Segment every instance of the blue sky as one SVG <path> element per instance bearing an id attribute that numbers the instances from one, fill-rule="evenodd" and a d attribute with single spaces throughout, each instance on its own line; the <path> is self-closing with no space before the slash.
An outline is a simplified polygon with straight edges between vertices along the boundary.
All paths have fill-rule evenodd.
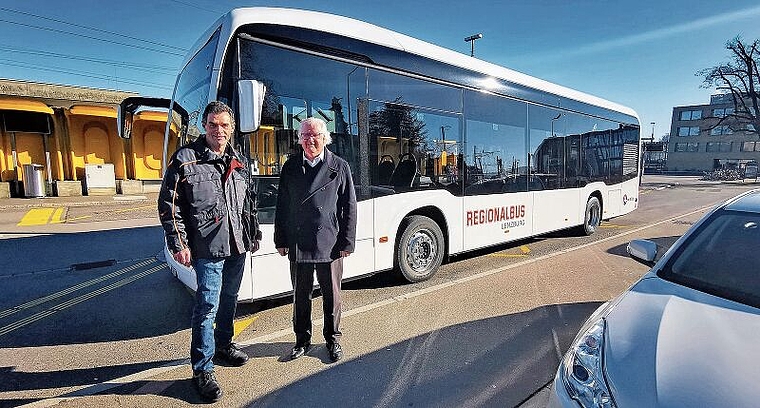
<path id="1" fill-rule="evenodd" d="M 760 4 L 755 0 L 734 0 L 730 2 L 711 2 L 675 0 L 605 1 L 490 1 L 470 2 L 443 0 L 323 1 L 311 0 L 289 1 L 167 0 L 106 2 L 101 0 L 0 0 L 0 78 L 6 78 L 134 91 L 147 96 L 168 97 L 185 52 L 217 17 L 231 8 L 243 6 L 270 6 L 300 8 L 334 13 L 362 20 L 467 54 L 471 49 L 463 38 L 477 32 L 484 35 L 475 45 L 476 57 L 534 76 L 629 106 L 640 114 L 643 135 L 651 135 L 653 121 L 656 139 L 668 132 L 674 106 L 707 103 L 713 90 L 700 88 L 702 80 L 695 75 L 696 71 L 729 60 L 725 42 L 738 35 L 749 41 L 760 38 Z"/>

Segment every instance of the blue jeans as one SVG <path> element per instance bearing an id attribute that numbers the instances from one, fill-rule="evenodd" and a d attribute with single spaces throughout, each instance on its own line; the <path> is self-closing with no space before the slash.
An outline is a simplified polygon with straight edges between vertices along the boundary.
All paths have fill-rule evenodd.
<path id="1" fill-rule="evenodd" d="M 213 364 L 212 360 L 217 346 L 223 347 L 231 343 L 234 329 L 233 320 L 236 309 L 238 292 L 241 284 L 245 263 L 245 254 L 221 258 L 197 259 L 194 263 L 197 280 L 197 288 L 193 313 L 191 323 L 192 336 L 191 343 L 191 362 L 194 373 L 213 370 Z M 216 328 L 212 325 L 216 322 Z"/>

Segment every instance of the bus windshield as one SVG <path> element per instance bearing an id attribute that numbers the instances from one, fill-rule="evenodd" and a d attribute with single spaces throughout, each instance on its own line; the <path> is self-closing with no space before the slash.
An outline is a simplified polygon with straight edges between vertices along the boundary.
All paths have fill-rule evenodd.
<path id="1" fill-rule="evenodd" d="M 219 29 L 209 39 L 207 43 L 200 49 L 184 68 L 178 78 L 174 93 L 173 103 L 180 105 L 189 114 L 189 123 L 187 127 L 187 135 L 179 135 L 182 144 L 195 139 L 204 132 L 200 117 L 208 101 L 212 78 L 212 69 L 219 40 Z M 174 115 L 173 120 L 177 120 L 178 116 Z M 179 123 L 174 123 L 180 128 Z"/>

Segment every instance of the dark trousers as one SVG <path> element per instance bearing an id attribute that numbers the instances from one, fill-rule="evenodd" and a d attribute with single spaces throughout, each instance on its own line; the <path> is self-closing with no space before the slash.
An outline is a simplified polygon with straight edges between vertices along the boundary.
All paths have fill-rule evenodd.
<path id="1" fill-rule="evenodd" d="M 294 287 L 293 304 L 293 326 L 296 337 L 296 346 L 302 346 L 311 342 L 312 332 L 312 295 L 314 284 L 314 277 L 315 271 L 322 294 L 324 321 L 323 335 L 327 344 L 338 343 L 341 336 L 339 328 L 342 302 L 341 295 L 341 283 L 343 271 L 343 260 L 340 258 L 328 263 L 290 263 L 291 281 Z"/>

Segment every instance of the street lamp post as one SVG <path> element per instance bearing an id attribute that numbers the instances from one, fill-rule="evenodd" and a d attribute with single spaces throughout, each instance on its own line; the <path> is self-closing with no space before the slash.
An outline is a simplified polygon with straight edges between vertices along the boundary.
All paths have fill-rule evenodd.
<path id="1" fill-rule="evenodd" d="M 474 57 L 474 45 L 475 41 L 482 38 L 483 37 L 482 33 L 478 33 L 468 37 L 464 38 L 465 43 L 466 42 L 470 42 L 471 44 L 471 57 Z"/>

